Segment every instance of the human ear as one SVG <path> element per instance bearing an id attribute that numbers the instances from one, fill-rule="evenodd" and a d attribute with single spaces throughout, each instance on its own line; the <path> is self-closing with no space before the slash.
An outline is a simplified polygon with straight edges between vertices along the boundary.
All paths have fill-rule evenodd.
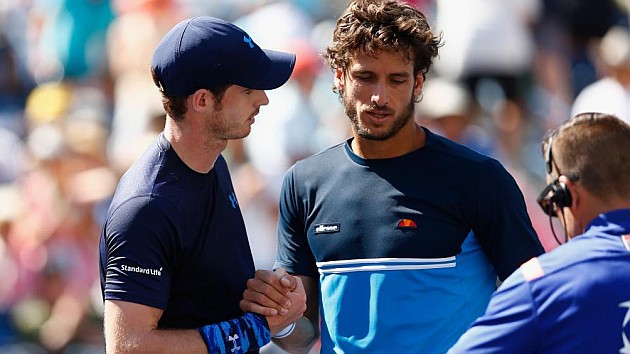
<path id="1" fill-rule="evenodd" d="M 418 97 L 421 95 L 425 77 L 424 73 L 420 72 L 415 76 L 415 78 L 413 91 L 413 95 L 414 97 Z"/>
<path id="2" fill-rule="evenodd" d="M 192 110 L 197 111 L 201 111 L 206 109 L 210 106 L 212 106 L 214 101 L 212 93 L 208 90 L 204 89 L 200 89 L 196 91 L 191 95 L 187 98 L 190 100 Z"/>
<path id="3" fill-rule="evenodd" d="M 343 75 L 343 71 L 340 69 L 336 69 L 335 74 L 334 80 L 334 84 L 336 88 L 339 92 L 343 92 L 344 88 Z"/>

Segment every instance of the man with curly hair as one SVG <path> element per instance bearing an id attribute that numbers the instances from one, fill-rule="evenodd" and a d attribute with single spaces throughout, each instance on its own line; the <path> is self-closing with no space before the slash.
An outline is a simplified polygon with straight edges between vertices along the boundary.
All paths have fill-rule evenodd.
<path id="1" fill-rule="evenodd" d="M 504 279 L 522 263 L 542 253 L 543 249 L 531 225 L 522 194 L 513 178 L 497 161 L 437 135 L 414 123 L 414 106 L 421 98 L 424 81 L 441 44 L 441 37 L 433 34 L 424 15 L 411 5 L 395 1 L 357 1 L 351 3 L 338 20 L 332 42 L 325 56 L 334 74 L 334 90 L 338 93 L 352 127 L 352 137 L 346 141 L 298 162 L 287 172 L 281 194 L 276 265 L 301 278 L 307 294 L 307 310 L 304 316 L 273 341 L 290 352 L 307 352 L 321 335 L 321 353 L 444 353 L 484 310 L 499 278 Z M 250 280 L 241 305 L 242 310 L 265 313 L 281 303 L 267 287 L 282 289 L 274 272 L 258 272 L 255 280 Z"/>

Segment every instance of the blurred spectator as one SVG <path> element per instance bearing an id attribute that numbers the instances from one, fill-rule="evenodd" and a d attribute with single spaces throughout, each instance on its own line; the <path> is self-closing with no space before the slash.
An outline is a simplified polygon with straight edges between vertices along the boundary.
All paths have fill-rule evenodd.
<path id="1" fill-rule="evenodd" d="M 615 0 L 615 1 L 623 13 L 624 13 L 629 16 L 630 16 L 630 0 Z M 628 22 L 630 22 L 630 18 L 628 18 Z"/>
<path id="2" fill-rule="evenodd" d="M 416 104 L 418 118 L 421 124 L 429 129 L 454 141 L 458 142 L 486 155 L 496 157 L 494 142 L 485 129 L 476 124 L 471 95 L 463 85 L 445 78 L 437 77 L 431 77 L 424 85 L 422 92 L 422 101 Z"/>
<path id="3" fill-rule="evenodd" d="M 601 39 L 608 29 L 615 25 L 627 22 L 626 16 L 616 0 L 544 0 L 545 9 L 542 24 L 544 32 L 540 33 L 540 46 L 544 51 L 554 53 L 560 61 L 560 68 L 567 70 L 568 76 L 562 79 L 567 80 L 569 91 L 569 96 L 572 100 L 584 87 L 596 80 L 595 56 L 592 50 L 593 43 Z"/>
<path id="4" fill-rule="evenodd" d="M 31 39 L 31 69 L 37 81 L 41 83 L 53 80 L 69 79 L 81 81 L 86 80 L 98 80 L 107 77 L 107 68 L 105 60 L 105 33 L 114 16 L 112 8 L 109 0 L 60 0 L 56 1 L 44 0 L 34 0 L 30 13 Z"/>
<path id="5" fill-rule="evenodd" d="M 525 85 L 530 77 L 535 48 L 533 26 L 537 20 L 541 9 L 540 0 L 436 0 L 436 31 L 442 31 L 445 43 L 435 65 L 436 72 L 443 76 L 460 81 L 466 85 L 481 109 L 492 117 L 503 156 L 497 156 L 505 165 L 521 165 L 521 151 L 529 119 L 525 104 L 527 94 Z"/>
<path id="6" fill-rule="evenodd" d="M 18 268 L 16 260 L 7 242 L 7 237 L 10 232 L 16 217 L 23 212 L 23 202 L 19 191 L 15 183 L 5 183 L 0 186 L 0 221 L 0 280 L 0 321 L 0 352 L 5 352 L 10 344 L 18 340 L 17 331 L 11 318 L 11 309 L 15 302 L 14 289 L 17 283 Z"/>
<path id="7" fill-rule="evenodd" d="M 105 144 L 107 136 L 107 101 L 102 91 L 96 88 L 61 83 L 41 85 L 29 95 L 25 109 L 27 124 L 27 150 L 32 159 L 28 169 L 16 181 L 25 206 L 24 211 L 16 215 L 7 234 L 7 246 L 14 255 L 18 271 L 16 285 L 13 289 L 11 317 L 22 337 L 40 346 L 48 353 L 71 353 L 75 350 L 84 350 L 89 353 L 102 351 L 102 327 L 100 313 L 95 311 L 90 294 L 93 287 L 98 284 L 97 247 L 102 215 L 98 214 L 100 205 L 108 202 L 118 178 L 106 163 Z"/>
<path id="8" fill-rule="evenodd" d="M 156 90 L 149 71 L 151 57 L 158 42 L 167 31 L 185 15 L 180 9 L 176 0 L 142 0 L 124 1 L 116 0 L 115 5 L 118 15 L 107 31 L 107 52 L 113 83 L 113 118 L 107 151 L 112 166 L 121 173 L 125 171 L 153 138 L 162 130 L 163 126 L 155 128 L 153 125 L 163 121 L 164 117 L 160 95 Z"/>
<path id="9" fill-rule="evenodd" d="M 573 101 L 583 88 L 597 80 L 596 58 L 597 54 L 597 43 L 608 29 L 616 24 L 627 23 L 627 9 L 618 5 L 628 0 L 543 0 L 544 10 L 536 29 L 537 56 L 534 67 L 537 96 L 532 108 L 538 112 L 539 116 L 544 118 L 545 128 L 557 127 L 570 116 Z"/>
<path id="10" fill-rule="evenodd" d="M 2 32 L 2 27 L 0 27 L 0 129 L 6 129 L 20 136 L 24 135 L 24 128 L 22 116 L 27 95 L 33 86 L 33 82 L 27 72 L 24 63 L 19 60 L 22 59 L 10 39 L 8 35 Z M 0 23 L 4 20 L 0 12 Z"/>
<path id="11" fill-rule="evenodd" d="M 15 181 L 24 173 L 28 161 L 23 142 L 19 135 L 13 131 L 0 125 L 0 183 L 6 183 Z"/>
<path id="12" fill-rule="evenodd" d="M 608 31 L 601 41 L 599 51 L 603 69 L 602 78 L 584 88 L 576 98 L 572 108 L 571 116 L 586 112 L 601 112 L 615 115 L 630 124 L 630 32 L 627 27 L 615 26 Z"/>
<path id="13" fill-rule="evenodd" d="M 274 48 L 280 48 L 284 47 L 289 43 L 298 39 L 308 38 L 313 27 L 314 23 L 312 18 L 300 8 L 288 1 L 276 1 L 274 2 L 268 2 L 243 16 L 239 17 L 234 23 L 238 26 L 252 32 L 260 46 Z"/>

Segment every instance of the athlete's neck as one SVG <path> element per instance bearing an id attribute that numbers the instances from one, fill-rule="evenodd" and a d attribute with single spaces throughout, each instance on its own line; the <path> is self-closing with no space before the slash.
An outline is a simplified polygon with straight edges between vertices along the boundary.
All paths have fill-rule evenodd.
<path id="1" fill-rule="evenodd" d="M 363 158 L 368 159 L 380 159 L 391 158 L 401 156 L 418 149 L 424 146 L 426 142 L 426 133 L 423 128 L 417 125 L 414 121 L 401 129 L 397 134 L 386 140 L 374 140 L 366 139 L 354 133 L 354 138 L 351 143 L 351 147 L 354 153 Z"/>
<path id="2" fill-rule="evenodd" d="M 199 173 L 207 173 L 212 170 L 219 155 L 227 146 L 227 140 L 216 141 L 209 144 L 207 137 L 202 134 L 203 130 L 198 127 L 191 127 L 184 123 L 175 123 L 167 117 L 167 122 L 165 126 L 164 135 L 171 145 L 181 160 L 191 169 Z"/>

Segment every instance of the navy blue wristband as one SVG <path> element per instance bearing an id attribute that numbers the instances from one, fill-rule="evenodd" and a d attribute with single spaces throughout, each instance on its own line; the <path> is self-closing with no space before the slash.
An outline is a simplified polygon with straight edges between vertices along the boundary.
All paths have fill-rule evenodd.
<path id="1" fill-rule="evenodd" d="M 271 334 L 266 319 L 261 315 L 251 313 L 247 313 L 238 318 L 197 328 L 206 345 L 209 353 L 240 354 L 259 349 L 271 341 Z"/>

